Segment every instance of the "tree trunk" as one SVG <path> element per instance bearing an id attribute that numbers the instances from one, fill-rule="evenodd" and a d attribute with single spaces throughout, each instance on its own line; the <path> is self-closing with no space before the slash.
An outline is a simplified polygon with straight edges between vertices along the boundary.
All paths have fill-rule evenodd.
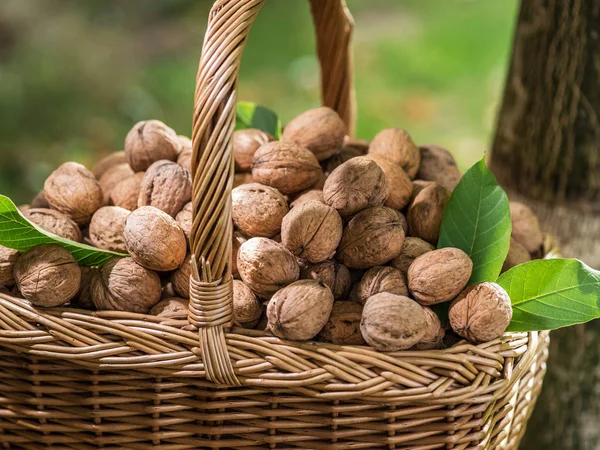
<path id="1" fill-rule="evenodd" d="M 540 218 L 543 228 L 558 237 L 564 257 L 577 257 L 593 267 L 600 268 L 600 0 L 522 0 L 509 73 L 492 154 L 492 169 L 511 197 L 527 202 Z M 600 324 L 596 321 L 585 325 L 564 329 L 553 333 L 548 370 L 542 393 L 521 448 L 528 450 L 591 450 L 600 448 Z"/>

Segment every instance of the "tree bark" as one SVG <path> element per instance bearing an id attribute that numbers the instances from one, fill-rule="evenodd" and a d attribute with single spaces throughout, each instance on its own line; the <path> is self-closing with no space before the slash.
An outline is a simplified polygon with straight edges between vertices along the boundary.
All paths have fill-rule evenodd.
<path id="1" fill-rule="evenodd" d="M 513 53 L 492 153 L 492 169 L 511 197 L 527 202 L 540 218 L 543 228 L 558 238 L 564 257 L 577 257 L 593 267 L 600 268 L 600 0 L 523 0 L 515 35 Z M 585 325 L 563 329 L 553 333 L 547 374 L 542 393 L 520 448 L 529 450 L 587 450 L 600 449 L 600 321 L 595 321 Z"/>

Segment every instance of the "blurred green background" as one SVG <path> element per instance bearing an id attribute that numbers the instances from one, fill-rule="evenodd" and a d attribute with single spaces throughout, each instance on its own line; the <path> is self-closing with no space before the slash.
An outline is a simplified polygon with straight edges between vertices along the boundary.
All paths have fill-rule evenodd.
<path id="1" fill-rule="evenodd" d="M 163 120 L 181 134 L 190 135 L 194 83 L 210 0 L 1 0 L 0 5 L 0 192 L 20 203 L 26 202 L 40 189 L 46 176 L 61 162 L 75 160 L 89 166 L 108 152 L 121 149 L 126 132 L 136 121 L 153 118 Z M 408 129 L 417 143 L 436 143 L 452 150 L 463 169 L 474 162 L 489 148 L 511 48 L 512 33 L 518 10 L 518 0 L 347 0 L 356 22 L 354 42 L 357 99 L 359 107 L 357 136 L 369 140 L 381 127 L 398 126 Z M 285 122 L 303 110 L 319 105 L 318 67 L 314 53 L 314 36 L 307 2 L 300 0 L 268 0 L 252 30 L 242 64 L 239 99 L 259 103 L 276 110 Z"/>

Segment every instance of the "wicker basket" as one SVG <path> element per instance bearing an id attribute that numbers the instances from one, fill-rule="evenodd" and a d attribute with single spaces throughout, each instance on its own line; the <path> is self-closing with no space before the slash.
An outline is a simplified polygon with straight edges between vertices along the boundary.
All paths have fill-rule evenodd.
<path id="1" fill-rule="evenodd" d="M 379 353 L 367 347 L 339 346 L 309 342 L 289 342 L 255 331 L 228 328 L 232 319 L 231 244 L 232 223 L 230 194 L 233 176 L 231 138 L 234 127 L 237 78 L 242 51 L 251 25 L 265 0 L 219 0 L 212 9 L 197 80 L 193 127 L 194 229 L 191 246 L 198 260 L 192 273 L 189 324 L 163 323 L 156 317 L 120 312 L 93 312 L 64 308 L 42 309 L 16 298 L 0 294 L 0 445 L 4 448 L 47 449 L 146 449 L 153 445 L 166 450 L 223 448 L 258 449 L 516 449 L 542 384 L 548 345 L 548 333 L 514 333 L 478 346 L 463 341 L 446 350 Z M 322 72 L 323 103 L 336 109 L 352 130 L 353 104 L 349 45 L 353 22 L 342 0 L 312 0 Z"/>

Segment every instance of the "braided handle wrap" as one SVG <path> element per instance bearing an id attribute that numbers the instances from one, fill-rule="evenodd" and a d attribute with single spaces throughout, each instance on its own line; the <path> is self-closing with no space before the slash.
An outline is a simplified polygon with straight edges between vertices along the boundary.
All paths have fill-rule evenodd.
<path id="1" fill-rule="evenodd" d="M 189 323 L 198 329 L 200 345 L 197 349 L 204 363 L 207 379 L 218 384 L 240 386 L 227 351 L 224 329 L 231 326 L 233 318 L 233 288 L 231 268 L 233 227 L 232 222 L 231 199 L 234 171 L 231 143 L 235 125 L 236 94 L 241 57 L 251 26 L 265 0 L 217 0 L 211 10 L 198 71 L 194 108 L 192 139 L 193 221 L 190 244 L 193 255 L 190 288 Z M 317 33 L 317 48 L 322 70 L 322 102 L 338 111 L 351 131 L 354 119 L 354 103 L 351 72 L 350 43 L 353 23 L 344 0 L 310 0 Z"/>

